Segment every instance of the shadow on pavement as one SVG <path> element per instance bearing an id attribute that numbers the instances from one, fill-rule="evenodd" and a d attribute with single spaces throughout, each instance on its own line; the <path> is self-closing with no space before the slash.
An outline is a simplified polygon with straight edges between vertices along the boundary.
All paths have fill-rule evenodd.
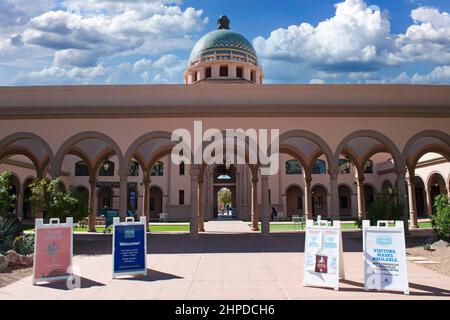
<path id="1" fill-rule="evenodd" d="M 120 278 L 116 278 L 116 280 L 127 280 L 140 281 L 151 282 L 164 280 L 179 279 L 183 279 L 183 277 L 171 274 L 158 271 L 157 270 L 147 269 L 147 275 L 145 276 L 125 276 Z"/>
<path id="2" fill-rule="evenodd" d="M 44 287 L 62 290 L 70 290 L 67 286 L 66 280 L 63 280 L 59 281 L 51 282 L 44 284 L 37 285 L 40 287 Z M 81 278 L 81 288 L 88 288 L 98 286 L 105 286 L 105 284 L 89 279 L 82 277 Z"/>

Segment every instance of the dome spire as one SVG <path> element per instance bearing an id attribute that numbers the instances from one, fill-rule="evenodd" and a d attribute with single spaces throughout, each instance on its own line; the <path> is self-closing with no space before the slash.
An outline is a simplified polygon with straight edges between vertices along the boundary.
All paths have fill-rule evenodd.
<path id="1" fill-rule="evenodd" d="M 226 15 L 221 15 L 217 21 L 217 29 L 224 29 L 229 30 L 230 20 Z"/>

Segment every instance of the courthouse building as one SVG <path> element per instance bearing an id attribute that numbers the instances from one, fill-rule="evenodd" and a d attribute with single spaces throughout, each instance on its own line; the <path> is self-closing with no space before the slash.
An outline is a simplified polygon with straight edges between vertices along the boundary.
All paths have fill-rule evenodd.
<path id="1" fill-rule="evenodd" d="M 376 195 L 390 186 L 396 186 L 400 197 L 405 199 L 411 227 L 417 227 L 417 217 L 429 217 L 433 210 L 432 203 L 435 194 L 449 194 L 450 175 L 450 86 L 406 85 L 304 85 L 264 84 L 264 73 L 252 44 L 244 36 L 231 30 L 228 18 L 222 16 L 218 21 L 218 28 L 202 37 L 193 48 L 184 76 L 184 85 L 114 85 L 0 87 L 0 171 L 12 171 L 11 186 L 17 195 L 16 214 L 23 219 L 34 219 L 29 202 L 30 192 L 29 185 L 36 177 L 61 178 L 61 187 L 78 189 L 89 195 L 91 230 L 95 217 L 107 210 L 118 210 L 123 218 L 129 210 L 156 220 L 161 212 L 167 213 L 169 221 L 190 221 L 192 236 L 203 230 L 203 222 L 218 217 L 218 191 L 226 187 L 232 194 L 232 213 L 236 219 L 251 220 L 254 228 L 262 221 L 261 232 L 268 233 L 270 214 L 274 207 L 280 218 L 289 219 L 294 215 L 330 217 L 336 219 L 363 216 Z M 170 139 L 173 129 L 184 128 L 193 132 L 194 121 L 202 121 L 203 129 L 279 129 L 279 169 L 276 175 L 261 175 L 259 164 L 235 164 L 227 158 L 224 164 L 174 164 L 169 154 L 176 143 Z"/>

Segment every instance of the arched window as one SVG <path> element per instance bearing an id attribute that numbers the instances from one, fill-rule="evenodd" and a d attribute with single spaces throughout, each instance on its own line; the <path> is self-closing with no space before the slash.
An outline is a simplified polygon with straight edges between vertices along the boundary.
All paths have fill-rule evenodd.
<path id="1" fill-rule="evenodd" d="M 256 71 L 252 70 L 251 73 L 251 81 L 254 82 L 256 81 Z"/>
<path id="2" fill-rule="evenodd" d="M 129 172 L 129 176 L 138 176 L 139 174 L 139 165 L 137 161 L 133 159 L 132 159 L 130 163 Z"/>
<path id="3" fill-rule="evenodd" d="M 106 160 L 100 167 L 99 176 L 114 176 L 114 164 L 112 161 Z"/>
<path id="4" fill-rule="evenodd" d="M 211 68 L 212 67 L 207 67 L 205 70 L 205 78 L 211 78 L 211 73 L 212 75 Z"/>
<path id="5" fill-rule="evenodd" d="M 326 166 L 325 161 L 318 159 L 314 162 L 312 173 L 315 174 L 325 174 L 326 172 Z"/>
<path id="6" fill-rule="evenodd" d="M 155 165 L 153 167 L 151 172 L 151 176 L 163 176 L 163 169 L 164 165 L 162 161 L 157 161 Z"/>
<path id="7" fill-rule="evenodd" d="M 227 77 L 228 75 L 228 66 L 221 66 L 219 70 L 219 73 L 220 77 Z"/>
<path id="8" fill-rule="evenodd" d="M 89 172 L 87 164 L 83 161 L 80 161 L 75 163 L 75 176 L 89 176 Z"/>
<path id="9" fill-rule="evenodd" d="M 302 174 L 301 166 L 299 162 L 298 161 L 294 159 L 290 159 L 285 162 L 285 169 L 286 175 Z"/>
<path id="10" fill-rule="evenodd" d="M 371 160 L 369 160 L 365 163 L 364 168 L 364 173 L 372 174 L 373 172 L 373 161 Z"/>
<path id="11" fill-rule="evenodd" d="M 185 173 L 185 166 L 184 161 L 182 161 L 179 166 L 179 175 L 184 175 Z"/>
<path id="12" fill-rule="evenodd" d="M 349 160 L 347 159 L 339 159 L 338 162 L 338 173 L 341 174 L 349 174 L 350 172 L 350 168 L 351 164 Z"/>
<path id="13" fill-rule="evenodd" d="M 195 83 L 198 79 L 198 73 L 196 72 L 194 72 L 193 76 L 193 80 Z"/>
<path id="14" fill-rule="evenodd" d="M 243 78 L 243 71 L 242 67 L 237 67 L 236 70 L 236 74 L 237 78 Z"/>

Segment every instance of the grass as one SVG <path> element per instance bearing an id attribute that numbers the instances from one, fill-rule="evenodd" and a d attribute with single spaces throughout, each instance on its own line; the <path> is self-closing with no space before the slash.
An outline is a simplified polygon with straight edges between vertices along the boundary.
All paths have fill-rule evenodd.
<path id="1" fill-rule="evenodd" d="M 189 232 L 190 228 L 189 229 L 189 224 L 154 224 L 150 223 L 150 231 L 153 232 Z M 72 230 L 75 232 L 86 232 L 88 231 L 88 227 L 77 227 Z M 35 230 L 34 229 L 34 225 L 24 225 L 24 230 L 31 231 Z M 105 230 L 105 227 L 101 226 L 97 226 L 96 228 L 96 232 L 101 233 Z"/>

